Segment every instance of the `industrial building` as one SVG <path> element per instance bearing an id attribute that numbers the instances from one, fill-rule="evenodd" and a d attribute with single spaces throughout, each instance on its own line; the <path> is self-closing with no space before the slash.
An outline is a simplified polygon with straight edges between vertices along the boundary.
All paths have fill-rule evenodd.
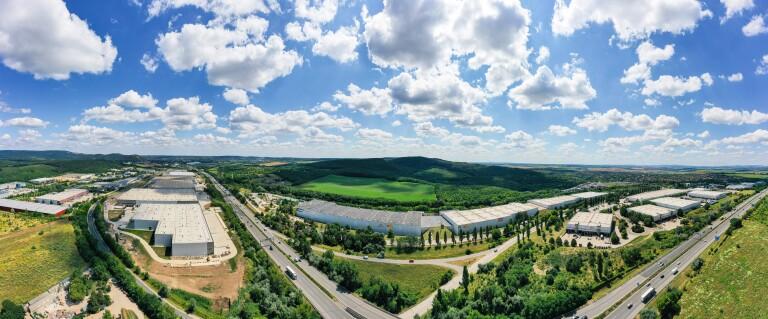
<path id="1" fill-rule="evenodd" d="M 552 198 L 534 199 L 528 200 L 528 204 L 529 203 L 536 205 L 545 209 L 555 209 L 565 207 L 573 204 L 579 202 L 580 198 L 574 196 L 568 195 L 562 195 L 564 196 L 550 197 Z"/>
<path id="2" fill-rule="evenodd" d="M 683 189 L 661 189 L 661 190 L 646 192 L 633 195 L 626 198 L 626 200 L 630 202 L 647 201 L 658 198 L 665 197 L 676 196 L 684 194 L 689 190 Z"/>
<path id="3" fill-rule="evenodd" d="M 675 211 L 680 210 L 684 212 L 694 209 L 700 206 L 700 202 L 698 201 L 679 198 L 669 197 L 663 197 L 661 198 L 654 199 L 650 201 L 655 205 L 659 206 L 675 210 Z"/>
<path id="4" fill-rule="evenodd" d="M 602 192 L 598 192 L 588 191 L 586 192 L 577 193 L 573 194 L 570 194 L 570 196 L 576 197 L 583 200 L 587 200 L 602 197 L 608 194 L 609 193 Z"/>
<path id="5" fill-rule="evenodd" d="M 165 176 L 154 177 L 150 182 L 148 186 L 149 188 L 162 189 L 195 189 L 195 183 L 194 176 L 175 176 L 167 175 Z"/>
<path id="6" fill-rule="evenodd" d="M 181 176 L 194 177 L 196 174 L 194 172 L 184 171 L 180 171 L 176 170 L 178 171 L 170 171 L 166 174 L 169 176 Z"/>
<path id="7" fill-rule="evenodd" d="M 142 204 L 196 204 L 198 200 L 196 193 L 194 189 L 165 189 L 143 188 L 133 188 L 123 193 L 117 197 L 117 205 L 134 206 Z"/>
<path id="8" fill-rule="evenodd" d="M 701 190 L 693 190 L 688 193 L 688 196 L 692 198 L 697 198 L 709 200 L 718 200 L 726 197 L 728 193 L 726 192 L 719 191 Z"/>
<path id="9" fill-rule="evenodd" d="M 386 233 L 390 230 L 397 235 L 420 236 L 422 232 L 421 222 L 422 212 L 397 212 L 351 207 L 338 205 L 332 202 L 313 199 L 313 200 L 298 203 L 297 216 L 305 219 L 328 224 L 337 224 L 355 229 L 365 229 L 368 227 L 377 232 Z"/>
<path id="10" fill-rule="evenodd" d="M 60 216 L 65 214 L 67 207 L 63 206 L 29 202 L 25 201 L 12 200 L 8 199 L 0 199 L 0 210 L 6 211 L 23 212 L 29 212 L 45 214 L 50 215 Z"/>
<path id="11" fill-rule="evenodd" d="M 743 182 L 745 183 L 734 184 L 728 185 L 726 188 L 726 189 L 731 190 L 744 190 L 753 188 L 755 185 L 755 183 Z"/>
<path id="12" fill-rule="evenodd" d="M 454 233 L 458 233 L 460 230 L 464 232 L 470 232 L 475 229 L 482 229 L 486 227 L 501 227 L 507 225 L 519 215 L 534 216 L 538 211 L 538 207 L 532 204 L 516 203 L 509 203 L 511 204 L 460 211 L 456 210 L 441 211 L 439 215 L 449 222 Z"/>
<path id="13" fill-rule="evenodd" d="M 68 189 L 61 192 L 55 193 L 51 193 L 37 197 L 35 200 L 38 203 L 54 205 L 62 205 L 76 201 L 81 198 L 89 195 L 88 190 L 82 189 L 78 189 L 74 188 L 72 189 Z"/>
<path id="14" fill-rule="evenodd" d="M 26 187 L 26 183 L 20 182 L 8 182 L 10 183 L 6 183 L 0 184 L 0 190 L 7 190 L 14 189 L 18 189 Z"/>
<path id="15" fill-rule="evenodd" d="M 34 184 L 40 184 L 38 185 L 49 184 L 55 182 L 55 179 L 53 178 L 35 178 L 37 179 L 32 179 L 28 181 Z"/>
<path id="16" fill-rule="evenodd" d="M 613 228 L 613 214 L 608 214 L 596 212 L 578 212 L 570 219 L 565 230 L 570 233 L 593 234 L 601 234 L 610 235 Z"/>
<path id="17" fill-rule="evenodd" d="M 214 253 L 214 242 L 202 208 L 199 204 L 142 204 L 135 207 L 133 216 L 130 223 L 130 227 L 136 229 L 154 230 L 153 239 L 154 245 L 167 247 L 171 248 L 171 256 L 206 256 Z"/>
<path id="18" fill-rule="evenodd" d="M 88 174 L 72 173 L 68 173 L 58 176 L 54 177 L 53 179 L 58 182 L 76 182 L 90 180 L 94 179 L 97 176 L 94 174 Z"/>
<path id="19" fill-rule="evenodd" d="M 671 209 L 649 204 L 638 206 L 628 208 L 629 211 L 652 217 L 655 222 L 656 222 L 670 218 L 676 215 L 676 211 Z"/>

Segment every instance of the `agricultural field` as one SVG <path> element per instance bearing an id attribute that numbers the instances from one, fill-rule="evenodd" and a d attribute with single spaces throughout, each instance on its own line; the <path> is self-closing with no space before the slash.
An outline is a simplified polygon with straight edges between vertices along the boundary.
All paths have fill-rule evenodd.
<path id="1" fill-rule="evenodd" d="M 433 185 L 411 182 L 392 181 L 376 178 L 368 178 L 352 177 L 333 175 L 329 175 L 301 185 L 300 188 L 313 191 L 353 197 L 372 198 L 380 198 L 406 202 L 419 201 L 434 201 L 436 198 Z"/>
<path id="2" fill-rule="evenodd" d="M 33 227 L 53 221 L 55 217 L 23 213 L 13 213 L 0 211 L 0 237 L 11 233 L 21 231 L 28 228 Z"/>
<path id="3" fill-rule="evenodd" d="M 0 300 L 7 299 L 20 303 L 28 301 L 70 275 L 74 271 L 84 266 L 84 262 L 79 255 L 75 243 L 75 237 L 72 225 L 63 220 L 59 220 L 29 228 L 24 230 L 0 236 L 0 291 Z"/>
<path id="4" fill-rule="evenodd" d="M 414 294 L 419 301 L 437 289 L 440 285 L 440 278 L 451 269 L 433 265 L 406 265 L 379 263 L 348 259 L 350 263 L 354 264 L 357 269 L 362 280 L 367 282 L 372 276 L 377 276 L 385 281 L 398 284 L 403 291 Z"/>
<path id="5" fill-rule="evenodd" d="M 688 269 L 672 283 L 684 291 L 680 304 L 682 309 L 679 318 L 703 318 L 708 317 L 737 318 L 755 318 L 755 314 L 766 313 L 768 306 L 763 299 L 768 293 L 768 257 L 764 254 L 768 249 L 768 202 L 763 201 L 762 213 L 756 213 L 751 219 L 744 221 L 742 228 L 737 230 L 720 245 L 714 253 L 703 254 L 704 265 L 697 275 Z"/>

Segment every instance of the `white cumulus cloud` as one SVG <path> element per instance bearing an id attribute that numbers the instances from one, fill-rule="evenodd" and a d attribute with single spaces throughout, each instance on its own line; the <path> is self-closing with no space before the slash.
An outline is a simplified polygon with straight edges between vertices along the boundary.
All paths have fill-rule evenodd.
<path id="1" fill-rule="evenodd" d="M 98 74 L 111 71 L 113 63 L 117 55 L 117 50 L 113 45 L 109 36 L 101 37 L 91 30 L 85 21 L 69 11 L 62 0 L 0 0 L 0 56 L 4 65 L 14 70 L 33 74 L 35 79 L 46 79 L 65 80 L 69 78 L 71 73 L 87 73 Z"/>
<path id="2" fill-rule="evenodd" d="M 717 106 L 703 109 L 700 114 L 703 122 L 716 124 L 737 125 L 746 125 L 744 124 L 755 125 L 768 122 L 768 114 L 756 110 L 748 111 L 744 110 L 724 109 Z"/>

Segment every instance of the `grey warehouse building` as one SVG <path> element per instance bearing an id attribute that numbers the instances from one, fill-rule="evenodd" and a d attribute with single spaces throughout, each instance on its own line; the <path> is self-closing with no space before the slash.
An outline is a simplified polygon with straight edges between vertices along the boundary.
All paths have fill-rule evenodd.
<path id="1" fill-rule="evenodd" d="M 170 247 L 172 256 L 206 256 L 214 253 L 214 242 L 201 206 L 197 204 L 141 204 L 135 208 L 135 213 L 131 220 L 130 228 L 139 229 L 154 230 L 154 245 Z"/>
<path id="2" fill-rule="evenodd" d="M 523 215 L 532 216 L 538 213 L 538 207 L 532 204 L 516 203 L 509 203 L 509 204 L 497 206 L 466 210 L 453 210 L 441 211 L 440 215 L 448 221 L 454 233 L 458 233 L 460 230 L 467 232 L 477 229 L 482 229 L 486 227 L 500 227 L 505 226 L 515 219 L 519 215 Z"/>
<path id="3" fill-rule="evenodd" d="M 422 232 L 421 220 L 422 216 L 422 212 L 397 212 L 351 207 L 338 205 L 332 202 L 313 199 L 313 200 L 298 203 L 297 216 L 305 219 L 328 224 L 337 224 L 355 229 L 365 229 L 368 227 L 377 232 L 386 233 L 391 229 L 395 235 L 412 236 L 420 236 Z"/>
<path id="4" fill-rule="evenodd" d="M 161 203 L 166 204 L 194 204 L 198 203 L 198 198 L 194 189 L 188 189 L 138 188 L 134 188 L 125 192 L 117 197 L 117 202 L 119 205 L 132 206 L 143 204 L 157 204 Z"/>

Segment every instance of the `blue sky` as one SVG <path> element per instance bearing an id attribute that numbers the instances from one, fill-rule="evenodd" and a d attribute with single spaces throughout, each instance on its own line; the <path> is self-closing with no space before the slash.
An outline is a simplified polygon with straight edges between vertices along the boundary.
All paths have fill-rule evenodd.
<path id="1" fill-rule="evenodd" d="M 493 0 L 473 1 L 425 1 L 125 0 L 103 1 L 11 0 L 0 2 L 0 149 L 63 149 L 91 153 L 237 155 L 315 157 L 364 157 L 420 155 L 467 161 L 609 164 L 768 164 L 768 48 L 767 3 L 749 0 L 661 0 L 609 2 L 596 0 L 544 1 Z"/>

